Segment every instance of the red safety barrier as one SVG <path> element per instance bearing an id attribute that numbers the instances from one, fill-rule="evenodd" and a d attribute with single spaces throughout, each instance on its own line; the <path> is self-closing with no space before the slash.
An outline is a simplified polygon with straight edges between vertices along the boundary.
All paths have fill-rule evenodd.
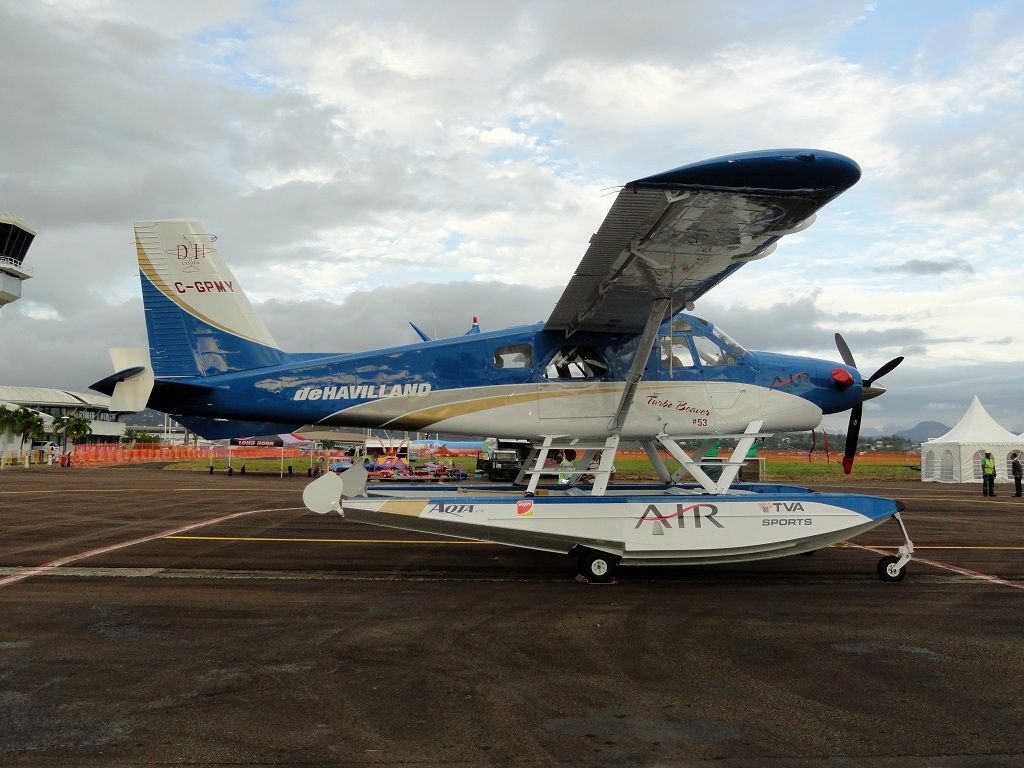
<path id="1" fill-rule="evenodd" d="M 76 445 L 72 458 L 72 466 L 95 466 L 196 460 L 224 460 L 230 457 L 232 461 L 253 458 L 279 458 L 292 459 L 299 458 L 308 459 L 310 455 L 295 447 L 281 447 L 217 446 L 210 448 L 185 447 L 181 445 L 165 446 L 148 444 L 131 448 L 124 446 L 109 444 Z"/>
<path id="2" fill-rule="evenodd" d="M 210 455 L 208 449 L 190 448 L 178 446 L 153 446 L 129 448 L 125 446 L 106 444 L 75 445 L 72 457 L 72 466 L 89 466 L 112 465 L 184 460 L 205 459 Z"/>

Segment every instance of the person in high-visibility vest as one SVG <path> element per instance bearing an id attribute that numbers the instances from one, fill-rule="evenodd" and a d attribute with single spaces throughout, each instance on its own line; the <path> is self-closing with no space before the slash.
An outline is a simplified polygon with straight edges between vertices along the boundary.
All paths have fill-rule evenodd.
<path id="1" fill-rule="evenodd" d="M 559 466 L 558 484 L 566 485 L 570 483 L 573 477 L 574 464 L 567 450 L 562 456 Z"/>
<path id="2" fill-rule="evenodd" d="M 990 450 L 986 450 L 984 456 L 981 461 L 981 465 L 983 480 L 983 496 L 996 496 L 994 489 L 994 485 L 996 473 L 996 466 Z"/>

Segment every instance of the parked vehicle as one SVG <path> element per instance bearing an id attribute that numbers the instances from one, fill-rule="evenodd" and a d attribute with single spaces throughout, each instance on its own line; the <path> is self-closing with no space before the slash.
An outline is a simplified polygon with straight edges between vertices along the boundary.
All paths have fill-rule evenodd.
<path id="1" fill-rule="evenodd" d="M 477 453 L 476 471 L 487 476 L 492 482 L 514 480 L 518 475 L 529 453 L 531 446 L 527 440 L 501 439 L 488 438 L 485 442 L 486 450 Z"/>

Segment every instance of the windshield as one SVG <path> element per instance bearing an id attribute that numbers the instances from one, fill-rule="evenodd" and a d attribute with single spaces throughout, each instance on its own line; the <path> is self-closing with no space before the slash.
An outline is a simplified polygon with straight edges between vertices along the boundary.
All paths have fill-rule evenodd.
<path id="1" fill-rule="evenodd" d="M 719 328 L 712 325 L 711 327 L 713 336 L 725 347 L 731 351 L 737 358 L 746 356 L 746 350 L 737 342 Z"/>

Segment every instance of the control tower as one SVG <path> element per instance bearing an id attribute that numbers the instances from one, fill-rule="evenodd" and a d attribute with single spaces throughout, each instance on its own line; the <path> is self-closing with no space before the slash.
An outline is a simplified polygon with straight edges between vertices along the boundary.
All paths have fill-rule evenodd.
<path id="1" fill-rule="evenodd" d="M 22 221 L 8 214 L 0 213 L 0 307 L 21 298 L 21 282 L 32 277 L 32 271 L 24 266 L 23 262 L 36 233 Z"/>

